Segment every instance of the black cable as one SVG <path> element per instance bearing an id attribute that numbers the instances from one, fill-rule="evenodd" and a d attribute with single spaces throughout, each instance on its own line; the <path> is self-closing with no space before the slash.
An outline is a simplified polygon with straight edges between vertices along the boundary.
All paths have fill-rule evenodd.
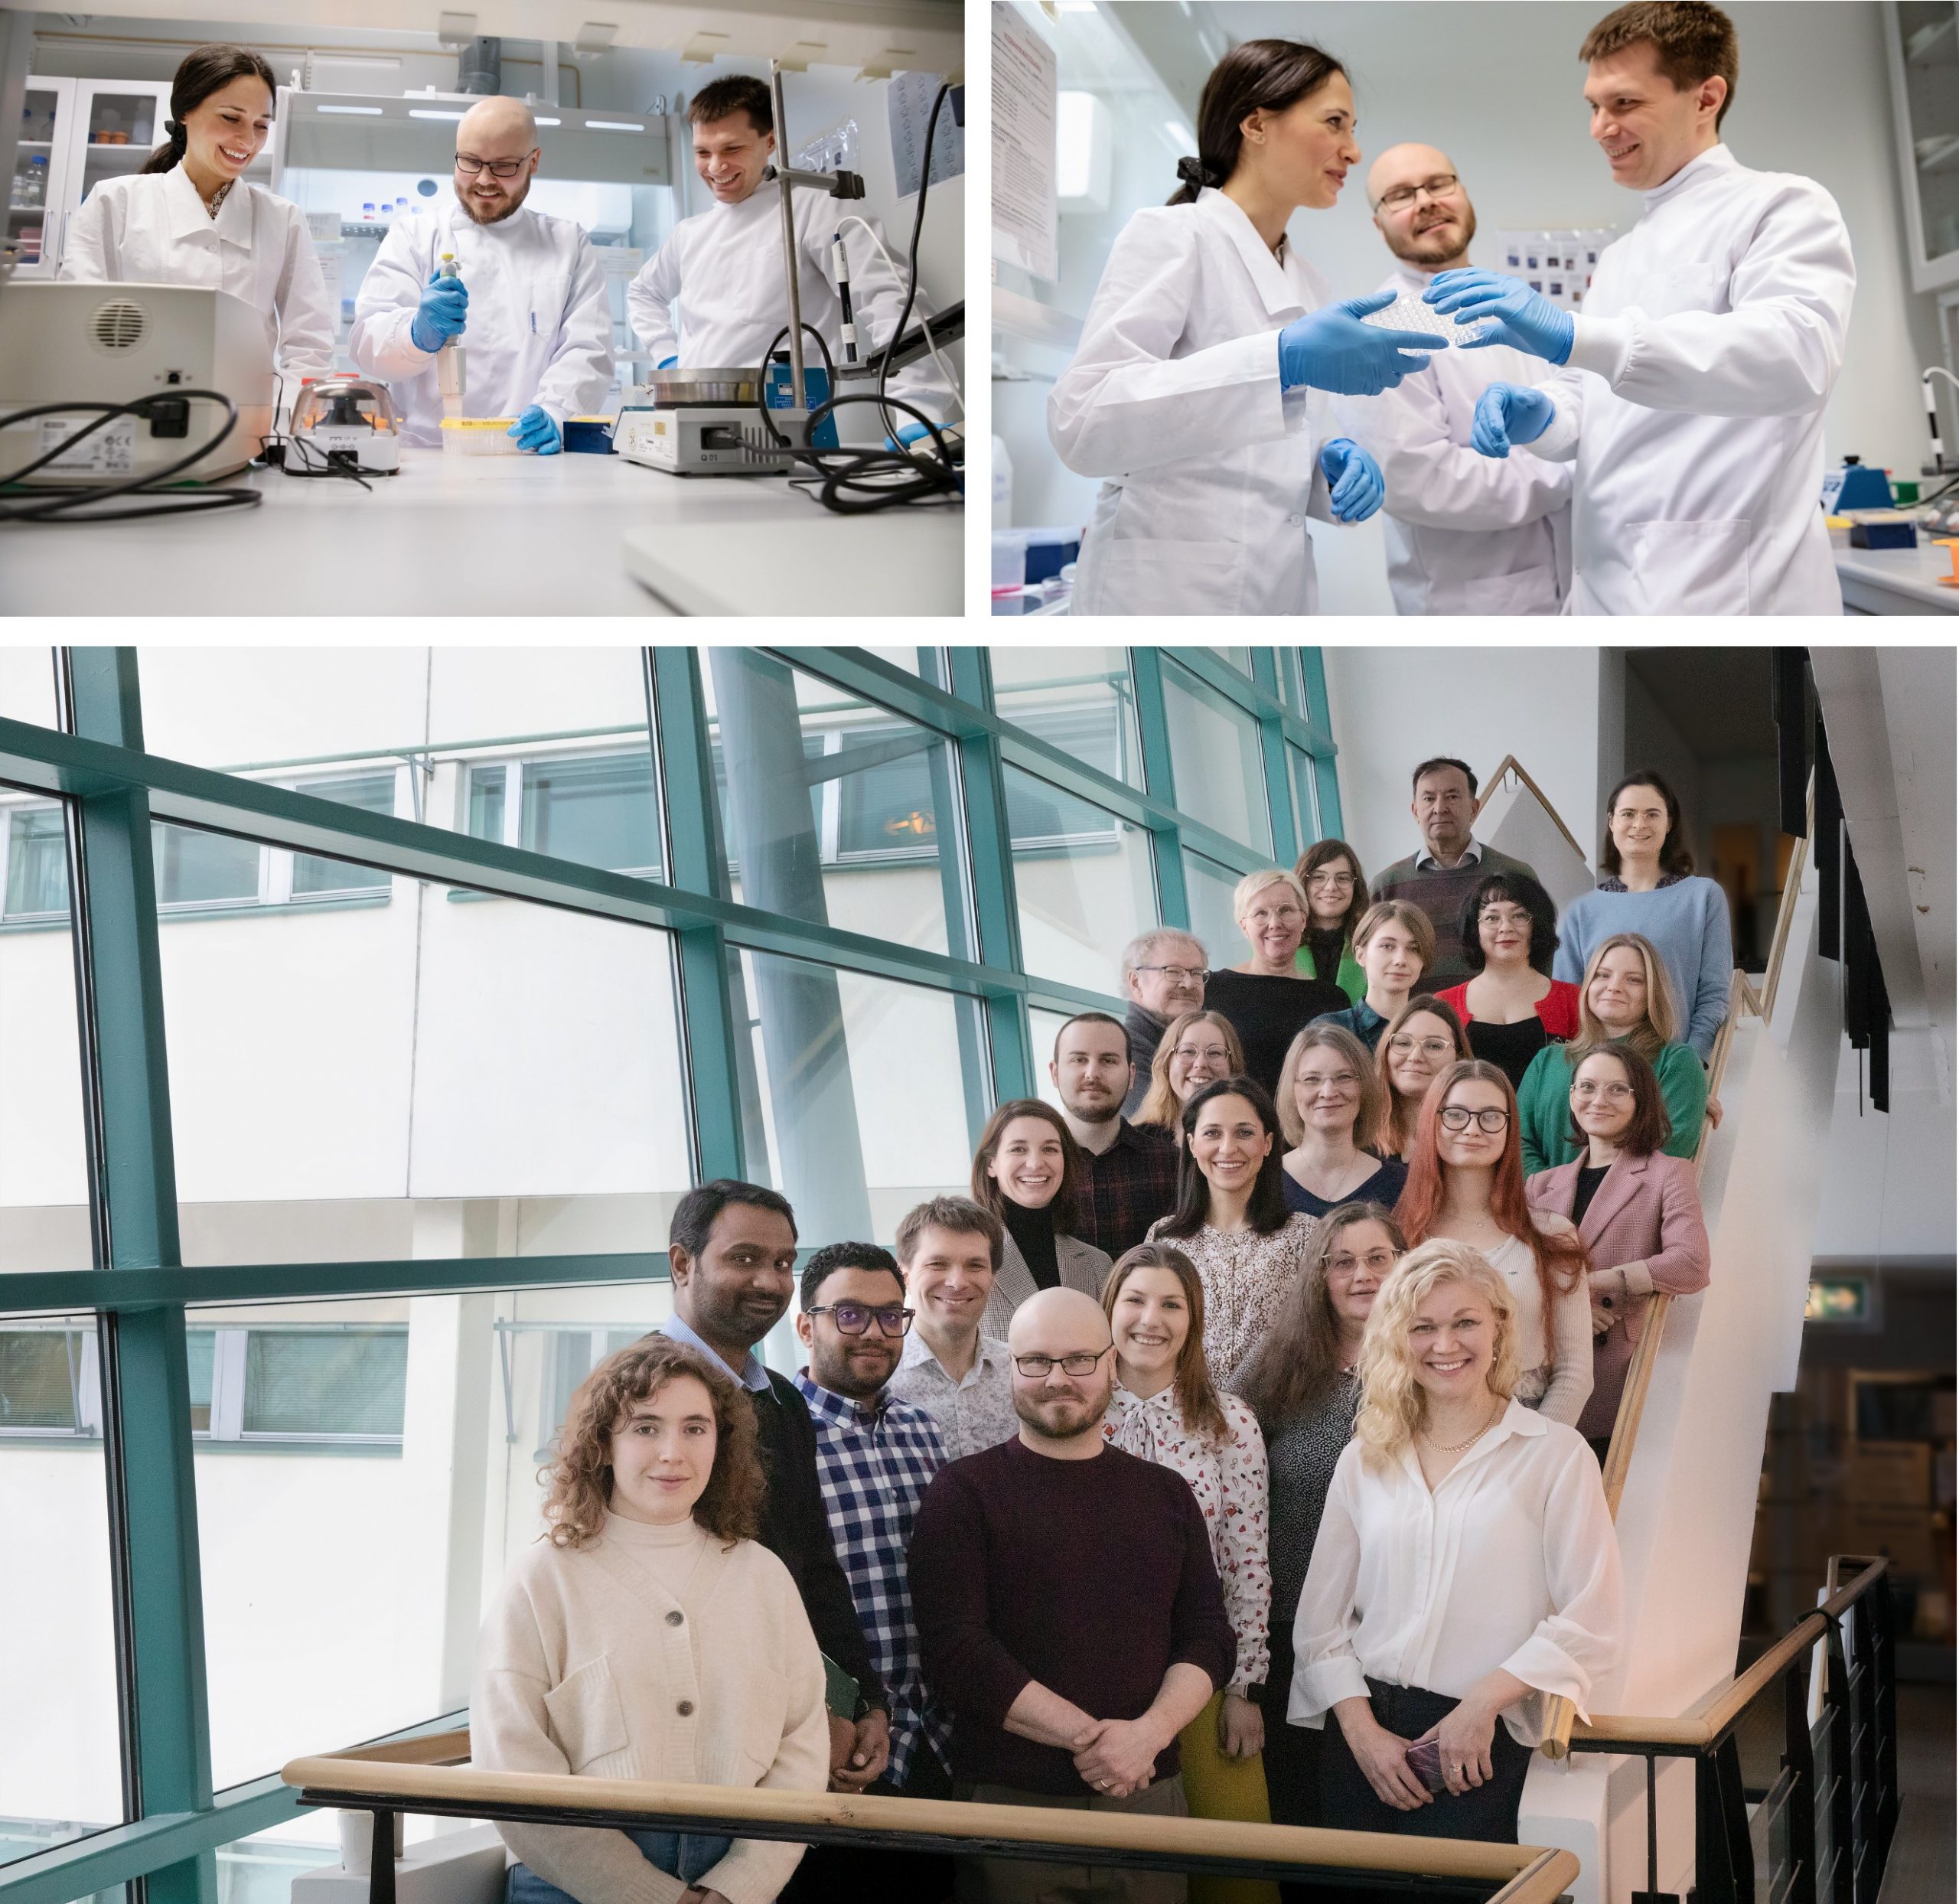
<path id="1" fill-rule="evenodd" d="M 85 505 L 157 491 L 215 449 L 237 425 L 240 412 L 230 396 L 215 390 L 174 388 L 118 404 L 82 401 L 42 404 L 0 416 L 0 431 L 44 416 L 97 411 L 96 420 L 13 472 L 6 481 L 15 485 L 53 462 L 121 416 L 145 416 L 154 404 L 204 399 L 222 405 L 227 415 L 223 429 L 165 467 L 109 484 L 35 487 L 33 501 L 0 505 L 0 522 L 80 523 L 129 520 L 258 507 L 263 500 L 262 492 L 248 487 L 189 492 L 135 508 L 79 513 Z"/>
<path id="2" fill-rule="evenodd" d="M 908 249 L 907 293 L 899 318 L 878 360 L 878 390 L 881 396 L 884 392 L 891 354 L 904 331 L 916 299 L 918 252 L 927 204 L 936 130 L 940 109 L 952 90 L 950 82 L 943 83 L 935 96 L 930 113 L 924 147 L 918 201 Z"/>

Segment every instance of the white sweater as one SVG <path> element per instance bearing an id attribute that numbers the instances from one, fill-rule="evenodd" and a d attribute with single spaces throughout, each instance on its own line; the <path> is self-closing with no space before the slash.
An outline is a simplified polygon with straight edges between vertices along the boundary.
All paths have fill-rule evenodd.
<path id="1" fill-rule="evenodd" d="M 472 1762 L 483 1769 L 821 1792 L 828 1781 L 829 1734 L 821 1655 L 792 1578 L 776 1555 L 753 1540 L 725 1546 L 692 1522 L 663 1528 L 608 1516 L 601 1535 L 575 1550 L 539 1541 L 518 1557 L 481 1634 L 471 1707 Z M 504 1824 L 498 1829 L 517 1859 L 584 1904 L 674 1904 L 689 1886 L 650 1864 L 621 1829 Z M 802 1854 L 802 1846 L 742 1839 L 699 1881 L 737 1904 L 768 1904 L 786 1883 Z"/>

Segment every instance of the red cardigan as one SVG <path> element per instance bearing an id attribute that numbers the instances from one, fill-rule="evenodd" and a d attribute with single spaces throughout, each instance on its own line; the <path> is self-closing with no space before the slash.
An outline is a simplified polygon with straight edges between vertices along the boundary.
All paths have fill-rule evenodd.
<path id="1" fill-rule="evenodd" d="M 1570 983 L 1553 980 L 1550 991 L 1536 1003 L 1535 1011 L 1550 1039 L 1566 1041 L 1576 1038 L 1579 1032 L 1579 989 Z M 1442 1002 L 1450 1006 L 1466 1026 L 1472 1017 L 1466 999 L 1468 981 L 1437 994 Z"/>

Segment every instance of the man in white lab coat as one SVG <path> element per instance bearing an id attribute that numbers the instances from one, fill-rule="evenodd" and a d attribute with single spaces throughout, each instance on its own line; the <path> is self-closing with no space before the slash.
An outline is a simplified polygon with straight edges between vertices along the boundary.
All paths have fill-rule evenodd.
<path id="1" fill-rule="evenodd" d="M 611 321 L 600 266 L 588 236 L 575 222 L 529 209 L 523 202 L 541 159 L 533 115 L 520 100 L 492 96 L 472 106 L 458 124 L 454 204 L 418 211 L 396 222 L 383 242 L 359 293 L 350 348 L 360 368 L 389 383 L 411 443 L 439 444 L 444 411 L 438 366 L 441 348 L 452 341 L 465 351 L 461 417 L 509 417 L 520 448 L 549 455 L 561 448 L 565 419 L 598 409 L 613 380 Z M 458 276 L 442 276 L 444 253 L 452 253 Z"/>
<path id="2" fill-rule="evenodd" d="M 1485 389 L 1498 381 L 1535 386 L 1554 374 L 1543 361 L 1509 347 L 1470 353 L 1453 347 L 1439 350 L 1391 391 L 1340 401 L 1346 426 L 1380 464 L 1387 497 L 1383 510 L 1390 589 L 1399 614 L 1557 615 L 1569 582 L 1569 468 L 1531 457 L 1498 461 L 1478 454 L 1470 443 L 1476 406 Z M 1380 289 L 1418 298 L 1439 272 L 1465 267 L 1478 224 L 1467 190 L 1446 155 L 1429 145 L 1400 144 L 1384 151 L 1367 173 L 1367 189 L 1375 222 L 1397 266 Z"/>
<path id="3" fill-rule="evenodd" d="M 789 313 L 779 198 L 771 169 L 777 148 L 770 86 L 759 78 L 732 75 L 704 86 L 689 106 L 696 170 L 715 201 L 709 210 L 682 220 L 635 277 L 627 294 L 629 318 L 654 367 L 759 368 L 774 340 L 786 352 Z M 843 230 L 858 359 L 869 363 L 891 338 L 905 303 L 904 281 L 885 260 L 865 225 L 863 204 L 800 188 L 793 194 L 802 320 L 820 331 L 839 367 L 846 360 L 833 238 Z M 891 377 L 886 388 L 939 419 L 950 393 L 927 358 Z M 805 332 L 806 360 L 820 364 L 822 354 Z M 915 328 L 921 307 L 915 302 L 907 328 Z"/>
<path id="4" fill-rule="evenodd" d="M 1573 613 L 1840 614 L 1842 601 L 1820 510 L 1824 411 L 1842 363 L 1856 272 L 1849 238 L 1835 201 L 1813 180 L 1745 169 L 1720 142 L 1719 128 L 1739 77 L 1736 36 L 1726 14 L 1700 0 L 1654 0 L 1621 8 L 1596 27 L 1583 45 L 1592 132 L 1618 184 L 1642 193 L 1646 209 L 1631 231 L 1605 249 L 1580 315 L 1566 314 L 1517 280 L 1475 271 L 1440 276 L 1426 296 L 1442 313 L 1491 319 L 1491 337 L 1564 367 L 1543 388 L 1497 383 L 1480 399 L 1474 442 L 1485 455 L 1506 458 L 1514 444 L 1550 460 L 1574 460 L 1574 580 L 1566 610 Z"/>

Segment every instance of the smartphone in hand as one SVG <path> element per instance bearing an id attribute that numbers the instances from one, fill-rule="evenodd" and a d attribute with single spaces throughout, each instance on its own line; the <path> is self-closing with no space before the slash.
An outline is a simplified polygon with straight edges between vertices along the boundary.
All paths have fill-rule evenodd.
<path id="1" fill-rule="evenodd" d="M 1448 1790 L 1442 1769 L 1439 1739 L 1426 1737 L 1408 1745 L 1403 1754 L 1407 1764 L 1428 1791 L 1439 1796 Z"/>

